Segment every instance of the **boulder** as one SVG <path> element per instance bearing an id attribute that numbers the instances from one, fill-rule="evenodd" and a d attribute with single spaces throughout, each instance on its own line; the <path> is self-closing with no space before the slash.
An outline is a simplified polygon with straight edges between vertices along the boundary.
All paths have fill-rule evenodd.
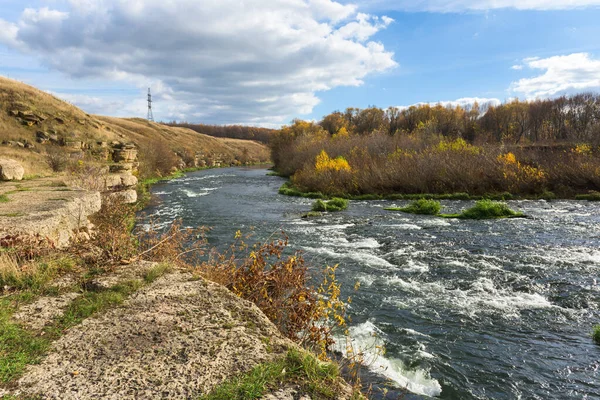
<path id="1" fill-rule="evenodd" d="M 41 131 L 37 131 L 36 134 L 36 139 L 38 142 L 43 144 L 48 142 L 50 140 L 50 136 L 45 132 Z"/>
<path id="2" fill-rule="evenodd" d="M 109 197 L 117 200 L 124 203 L 129 204 L 135 203 L 137 200 L 137 194 L 136 190 L 131 189 L 133 190 L 129 190 L 111 193 L 110 192 Z"/>
<path id="3" fill-rule="evenodd" d="M 22 180 L 24 173 L 24 169 L 21 164 L 14 160 L 10 159 L 0 159 L 0 180 L 6 181 L 17 180 Z"/>
<path id="4" fill-rule="evenodd" d="M 121 183 L 123 187 L 125 187 L 129 188 L 134 187 L 137 185 L 138 181 L 137 177 L 134 176 L 130 174 L 122 174 L 121 177 Z"/>
<path id="5" fill-rule="evenodd" d="M 136 186 L 138 182 L 138 179 L 130 173 L 124 173 L 120 174 L 110 174 L 106 176 L 106 188 L 109 190 L 114 190 L 122 188 L 131 188 Z"/>
<path id="6" fill-rule="evenodd" d="M 110 190 L 118 187 L 121 186 L 121 176 L 116 174 L 111 174 L 106 176 L 105 181 L 105 185 L 108 190 Z"/>

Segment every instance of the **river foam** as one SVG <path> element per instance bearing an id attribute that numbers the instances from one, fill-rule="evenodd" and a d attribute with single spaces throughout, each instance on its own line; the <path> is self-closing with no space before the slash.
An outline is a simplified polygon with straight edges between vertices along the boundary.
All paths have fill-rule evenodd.
<path id="1" fill-rule="evenodd" d="M 400 387 L 408 389 L 411 393 L 434 397 L 440 395 L 442 390 L 440 383 L 435 379 L 432 378 L 427 370 L 418 368 L 408 368 L 403 361 L 393 358 L 388 358 L 381 354 L 381 350 L 385 345 L 384 335 L 382 331 L 378 329 L 374 323 L 369 321 L 350 327 L 351 346 L 354 354 L 362 353 L 363 357 L 363 364 L 376 373 L 382 375 L 391 380 Z M 346 356 L 348 344 L 344 338 L 338 338 L 336 349 Z M 423 358 L 433 358 L 434 356 L 423 351 Z"/>

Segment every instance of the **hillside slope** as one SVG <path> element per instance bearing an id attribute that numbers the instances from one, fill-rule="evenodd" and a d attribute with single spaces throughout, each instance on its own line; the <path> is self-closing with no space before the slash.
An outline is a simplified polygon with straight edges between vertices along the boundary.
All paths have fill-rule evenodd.
<path id="1" fill-rule="evenodd" d="M 269 158 L 268 148 L 258 142 L 210 137 L 185 128 L 175 128 L 137 118 L 127 119 L 91 115 L 72 105 L 52 95 L 20 82 L 0 77 L 0 154 L 0 158 L 13 158 L 23 163 L 27 175 L 47 175 L 52 173 L 45 162 L 45 154 L 49 148 L 59 148 L 75 158 L 88 154 L 103 154 L 98 149 L 113 141 L 133 143 L 142 148 L 154 145 L 166 146 L 189 164 L 193 156 L 209 164 L 234 165 L 248 163 L 267 162 Z"/>

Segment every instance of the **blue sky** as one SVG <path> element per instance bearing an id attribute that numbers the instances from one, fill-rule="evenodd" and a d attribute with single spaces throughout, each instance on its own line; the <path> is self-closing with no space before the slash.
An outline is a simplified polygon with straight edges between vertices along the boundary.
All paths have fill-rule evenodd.
<path id="1" fill-rule="evenodd" d="M 331 0 L 245 0 L 243 7 L 239 0 L 172 0 L 168 7 L 160 0 L 46 0 L 34 1 L 0 0 L 0 74 L 29 83 L 75 104 L 92 113 L 122 116 L 144 116 L 147 86 L 155 93 L 155 117 L 164 120 L 174 119 L 217 124 L 242 123 L 277 127 L 296 117 L 315 120 L 332 111 L 349 107 L 402 106 L 423 102 L 434 102 L 504 101 L 511 98 L 534 99 L 600 88 L 600 0 L 479 0 L 439 0 L 338 2 Z"/>

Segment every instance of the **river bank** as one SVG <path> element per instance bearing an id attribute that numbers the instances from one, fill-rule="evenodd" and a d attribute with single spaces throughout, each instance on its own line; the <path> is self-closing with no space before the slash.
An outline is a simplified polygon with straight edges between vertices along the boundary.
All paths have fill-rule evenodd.
<path id="1" fill-rule="evenodd" d="M 235 295 L 222 286 L 209 282 L 168 255 L 169 249 L 160 250 L 178 231 L 170 231 L 167 236 L 145 236 L 154 243 L 129 254 L 131 220 L 134 210 L 146 203 L 142 197 L 137 206 L 115 205 L 102 209 L 100 222 L 94 219 L 94 209 L 89 213 L 96 224 L 90 243 L 74 242 L 60 250 L 43 246 L 30 254 L 18 242 L 6 247 L 0 255 L 0 329 L 0 398 L 5 399 L 36 397 L 42 398 L 81 399 L 114 396 L 129 398 L 164 396 L 207 396 L 212 399 L 246 398 L 265 395 L 270 399 L 285 399 L 306 395 L 316 398 L 360 398 L 341 378 L 337 365 L 317 361 L 316 357 L 283 336 L 257 306 Z M 99 240 L 108 240 L 116 253 L 109 261 L 95 250 Z M 154 181 L 139 182 L 142 188 L 150 188 L 152 183 L 164 182 L 184 175 L 180 173 Z M 35 179 L 20 184 L 18 192 L 29 192 L 38 186 Z M 174 246 L 181 246 L 187 236 L 182 235 Z M 47 207 L 54 208 L 48 196 L 44 196 Z M 88 363 L 90 353 L 96 354 L 92 363 Z M 142 255 L 153 262 L 140 261 Z M 56 186 L 64 190 L 69 189 L 62 184 Z M 245 391 L 252 386 L 252 396 Z"/>

